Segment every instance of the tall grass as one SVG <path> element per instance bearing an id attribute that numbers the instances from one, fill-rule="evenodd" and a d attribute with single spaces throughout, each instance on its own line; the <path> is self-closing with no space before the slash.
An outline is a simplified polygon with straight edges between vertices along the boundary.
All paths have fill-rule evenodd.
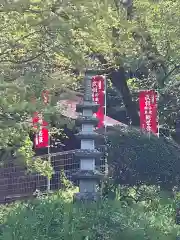
<path id="1" fill-rule="evenodd" d="M 2 226 L 0 236 L 0 240 L 82 240 L 84 236 L 88 236 L 88 240 L 144 240 L 175 240 L 180 228 L 174 224 L 174 202 L 170 199 L 164 199 L 167 197 L 158 196 L 152 201 L 141 201 L 130 205 L 117 199 L 115 200 L 105 200 L 98 203 L 84 204 L 72 203 L 73 190 L 64 192 L 60 192 L 48 197 L 41 197 L 33 201 L 25 203 L 16 203 L 6 207 L 2 206 L 0 210 L 0 219 Z"/>

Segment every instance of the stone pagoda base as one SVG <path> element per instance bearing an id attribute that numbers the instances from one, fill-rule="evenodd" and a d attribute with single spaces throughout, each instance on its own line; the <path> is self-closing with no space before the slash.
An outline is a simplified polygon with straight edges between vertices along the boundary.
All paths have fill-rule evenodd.
<path id="1" fill-rule="evenodd" d="M 73 202 L 80 202 L 78 201 L 83 202 L 91 201 L 92 203 L 92 201 L 96 202 L 100 200 L 101 200 L 101 193 L 97 192 L 88 192 L 84 193 L 78 192 L 79 193 L 75 193 L 74 197 Z"/>

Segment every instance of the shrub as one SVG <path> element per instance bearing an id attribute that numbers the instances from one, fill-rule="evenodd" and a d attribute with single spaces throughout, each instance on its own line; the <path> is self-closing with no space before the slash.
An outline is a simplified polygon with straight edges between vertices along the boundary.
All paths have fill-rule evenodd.
<path id="1" fill-rule="evenodd" d="M 173 201 L 171 200 L 165 203 L 160 196 L 155 199 L 151 202 L 143 201 L 129 206 L 118 200 L 110 201 L 105 200 L 99 203 L 83 204 L 72 204 L 72 192 L 61 192 L 49 197 L 44 197 L 28 203 L 20 203 L 9 207 L 14 209 L 9 212 L 8 216 L 4 219 L 5 226 L 0 236 L 0 240 L 28 240 L 32 239 L 41 240 L 82 240 L 84 236 L 88 236 L 88 240 L 117 240 L 121 239 L 128 240 L 170 240 L 175 238 L 180 228 L 174 224 L 174 210 Z"/>
<path id="2" fill-rule="evenodd" d="M 113 184 L 127 185 L 131 186 L 143 184 L 150 185 L 156 185 L 168 190 L 172 189 L 172 187 L 179 185 L 180 181 L 180 147 L 175 144 L 172 140 L 165 138 L 161 137 L 159 138 L 153 135 L 149 136 L 149 135 L 142 132 L 140 130 L 128 127 L 123 128 L 119 126 L 107 129 L 108 139 L 108 161 L 110 169 L 110 173 L 113 180 Z"/>

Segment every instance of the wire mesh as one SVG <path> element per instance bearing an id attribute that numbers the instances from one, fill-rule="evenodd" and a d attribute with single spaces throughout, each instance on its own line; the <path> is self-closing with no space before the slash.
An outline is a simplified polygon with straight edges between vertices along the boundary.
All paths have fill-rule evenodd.
<path id="1" fill-rule="evenodd" d="M 11 202 L 18 199 L 27 199 L 32 197 L 37 190 L 43 192 L 47 190 L 47 178 L 38 173 L 28 173 L 26 167 L 21 165 L 22 164 L 17 164 L 17 161 L 10 161 L 6 164 L 0 168 L 0 203 L 6 203 Z M 62 173 L 64 173 L 66 178 L 73 183 L 76 184 L 73 180 L 72 176 L 80 167 L 80 161 L 74 157 L 75 150 L 70 150 L 72 151 L 61 152 L 50 154 L 51 161 L 54 171 L 53 175 L 50 182 L 50 187 L 52 191 L 62 188 Z M 97 162 L 97 168 L 103 172 L 104 170 L 104 157 L 102 157 L 100 161 Z M 48 161 L 48 155 L 39 156 L 45 161 Z M 104 149 L 99 149 L 102 151 Z"/>

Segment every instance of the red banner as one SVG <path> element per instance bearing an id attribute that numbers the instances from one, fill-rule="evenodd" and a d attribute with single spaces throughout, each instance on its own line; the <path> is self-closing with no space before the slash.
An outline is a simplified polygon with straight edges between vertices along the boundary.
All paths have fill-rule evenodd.
<path id="1" fill-rule="evenodd" d="M 49 92 L 46 90 L 45 89 L 42 93 L 42 97 L 44 104 L 48 104 L 49 102 Z"/>
<path id="2" fill-rule="evenodd" d="M 38 133 L 35 134 L 34 144 L 35 148 L 43 148 L 48 147 L 49 143 L 49 132 L 47 128 L 48 124 L 48 123 L 43 120 L 43 115 L 36 112 L 33 117 L 32 121 L 33 123 L 33 127 L 36 129 L 38 129 Z M 43 101 L 46 105 L 49 101 L 48 91 L 43 91 L 42 95 Z"/>
<path id="3" fill-rule="evenodd" d="M 151 132 L 155 134 L 158 134 L 158 123 L 157 116 L 158 118 L 157 111 L 157 92 L 153 90 L 145 90 L 147 91 L 142 91 L 139 93 L 139 97 L 140 115 L 140 127 L 148 132 Z"/>
<path id="4" fill-rule="evenodd" d="M 35 148 L 41 148 L 48 147 L 49 139 L 49 135 L 47 127 L 48 123 L 46 122 L 42 119 L 42 115 L 37 113 L 34 113 L 33 120 L 33 127 L 36 129 L 38 129 L 38 133 L 35 134 L 35 137 L 34 142 Z"/>
<path id="5" fill-rule="evenodd" d="M 99 75 L 92 77 L 92 95 L 93 101 L 99 105 L 98 112 L 97 110 L 96 117 L 97 117 L 99 121 L 98 126 L 98 128 L 100 128 L 104 126 L 104 118 L 105 100 L 105 86 L 104 77 Z"/>

